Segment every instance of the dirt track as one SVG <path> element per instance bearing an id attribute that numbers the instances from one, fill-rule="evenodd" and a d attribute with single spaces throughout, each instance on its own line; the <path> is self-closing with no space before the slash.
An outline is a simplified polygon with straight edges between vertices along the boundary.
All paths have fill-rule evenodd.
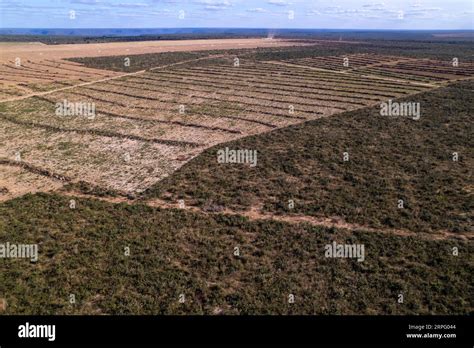
<path id="1" fill-rule="evenodd" d="M 199 214 L 210 215 L 216 215 L 241 216 L 247 218 L 251 221 L 269 220 L 293 224 L 307 224 L 320 227 L 344 229 L 354 231 L 359 231 L 369 233 L 385 233 L 402 237 L 415 237 L 427 240 L 441 240 L 456 239 L 466 241 L 472 240 L 473 236 L 470 234 L 445 231 L 438 231 L 429 233 L 398 229 L 388 228 L 375 228 L 367 226 L 349 223 L 338 217 L 317 217 L 302 215 L 277 215 L 270 213 L 263 212 L 261 207 L 254 206 L 248 211 L 235 211 L 228 209 L 218 212 L 211 212 L 205 211 L 198 207 L 188 206 L 180 207 L 177 202 L 168 202 L 160 199 L 142 200 L 132 200 L 122 197 L 103 197 L 91 196 L 76 192 L 70 192 L 59 189 L 58 193 L 78 199 L 82 198 L 89 199 L 94 199 L 114 204 L 143 204 L 153 208 L 170 209 L 181 209 Z"/>

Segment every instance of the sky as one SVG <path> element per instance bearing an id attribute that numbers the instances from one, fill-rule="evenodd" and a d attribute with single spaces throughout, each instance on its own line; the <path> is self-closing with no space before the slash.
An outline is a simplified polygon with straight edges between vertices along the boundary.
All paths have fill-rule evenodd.
<path id="1" fill-rule="evenodd" d="M 474 0 L 294 0 L 0 0 L 0 28 L 179 28 L 212 27 L 241 28 L 295 28 L 330 29 L 473 29 L 474 13 Z"/>

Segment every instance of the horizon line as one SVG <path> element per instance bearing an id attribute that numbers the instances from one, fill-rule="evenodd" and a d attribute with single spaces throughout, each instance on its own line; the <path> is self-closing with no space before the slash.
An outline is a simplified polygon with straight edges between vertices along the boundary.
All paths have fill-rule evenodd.
<path id="1" fill-rule="evenodd" d="M 257 27 L 133 27 L 129 28 L 119 27 L 79 27 L 75 28 L 57 27 L 0 27 L 0 30 L 21 30 L 19 29 L 38 30 L 40 29 L 45 30 L 112 30 L 156 30 L 179 29 L 211 29 L 254 30 L 326 30 L 349 31 L 356 31 L 360 30 L 367 31 L 470 31 L 474 32 L 474 29 L 402 29 L 394 28 L 380 29 L 358 28 L 293 28 L 289 27 L 285 28 Z"/>

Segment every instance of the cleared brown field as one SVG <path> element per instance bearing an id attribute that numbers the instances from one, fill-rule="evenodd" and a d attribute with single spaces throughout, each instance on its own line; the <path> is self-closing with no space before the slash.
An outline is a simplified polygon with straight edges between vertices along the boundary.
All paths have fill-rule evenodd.
<path id="1" fill-rule="evenodd" d="M 377 74 L 383 76 L 395 77 L 400 76 L 408 80 L 415 81 L 419 81 L 431 83 L 441 83 L 468 78 L 474 76 L 474 62 L 461 62 L 456 68 L 450 62 L 421 59 L 412 60 L 408 60 L 382 64 L 375 67 L 371 66 L 354 70 L 364 73 Z"/>
<path id="2" fill-rule="evenodd" d="M 298 45 L 299 43 L 287 40 L 241 39 L 222 39 L 220 40 L 193 40 L 157 41 L 89 44 L 47 45 L 39 43 L 0 43 L 0 101 L 17 96 L 22 96 L 63 87 L 120 75 L 120 73 L 112 71 L 85 67 L 81 64 L 66 60 L 67 58 L 88 57 L 105 57 L 121 55 L 137 55 L 153 53 L 199 51 L 241 48 L 276 47 L 281 46 Z"/>
<path id="3" fill-rule="evenodd" d="M 250 39 L 219 39 L 197 40 L 177 40 L 155 41 L 129 42 L 86 44 L 45 45 L 40 43 L 14 43 L 0 44 L 0 63 L 7 63 L 18 57 L 34 61 L 41 60 L 52 60 L 79 57 L 89 57 L 114 56 L 128 54 L 136 55 L 150 53 L 173 52 L 208 50 L 219 50 L 241 48 L 273 47 L 284 46 L 293 46 L 301 43 L 289 40 L 281 40 L 277 39 L 269 40 L 258 38 Z"/>
<path id="4" fill-rule="evenodd" d="M 16 166 L 14 162 L 9 162 L 9 165 L 3 164 L 0 159 L 1 170 L 0 171 L 0 201 L 8 200 L 29 193 L 53 191 L 59 189 L 63 185 L 63 181 L 39 173 L 35 173 L 31 168 L 25 169 L 20 166 Z"/>
<path id="5" fill-rule="evenodd" d="M 8 99 L 56 89 L 64 87 L 120 75 L 119 73 L 111 71 L 87 68 L 71 62 L 60 60 L 40 60 L 36 61 L 28 60 L 21 60 L 18 66 L 12 61 L 0 65 L 0 101 Z"/>
<path id="6" fill-rule="evenodd" d="M 365 53 L 361 54 L 353 54 L 338 56 L 316 57 L 297 59 L 293 59 L 287 60 L 287 62 L 310 67 L 339 71 L 350 70 L 355 68 L 376 65 L 383 64 L 387 62 L 392 62 L 410 60 L 410 58 L 403 58 L 401 57 Z"/>
<path id="7" fill-rule="evenodd" d="M 436 84 L 454 81 L 474 77 L 474 63 L 471 61 L 458 61 L 457 66 L 454 66 L 452 61 L 443 61 L 430 59 L 402 57 L 373 54 L 353 54 L 351 55 L 290 59 L 286 61 L 289 64 L 308 68 L 342 72 L 343 71 L 378 76 L 382 78 L 405 80 L 411 82 L 427 83 Z"/>
<path id="8" fill-rule="evenodd" d="M 10 161 L 3 164 L 8 166 L 19 151 L 21 155 L 20 163 L 70 178 L 68 182 L 85 182 L 129 195 L 136 195 L 168 175 L 208 147 L 247 136 L 375 104 L 383 100 L 426 90 L 425 86 L 408 86 L 395 82 L 344 74 L 333 74 L 265 63 L 243 62 L 241 66 L 234 67 L 232 57 L 215 65 L 195 66 L 180 66 L 117 78 L 5 104 L 0 117 L 0 121 L 6 131 L 1 140 L 0 157 Z M 94 103 L 96 107 L 96 116 L 93 120 L 81 117 L 60 117 L 55 114 L 55 104 L 64 101 Z"/>
<path id="9" fill-rule="evenodd" d="M 179 156 L 198 154 L 193 147 L 180 144 L 167 144 L 140 137 L 137 139 L 130 135 L 124 136 L 120 134 L 107 132 L 97 133 L 89 129 L 76 130 L 57 127 L 51 128 L 38 124 L 33 125 L 9 121 L 2 118 L 1 127 L 5 130 L 0 147 L 0 159 L 10 162 L 1 162 L 2 166 L 20 165 L 26 165 L 25 170 L 34 167 L 68 178 L 62 181 L 84 181 L 100 186 L 125 192 L 140 192 L 158 179 L 165 177 L 180 166 Z M 6 186 L 9 191 L 15 192 L 11 187 Z M 20 156 L 19 161 L 17 156 L 18 152 Z"/>
<path id="10" fill-rule="evenodd" d="M 0 166 L 9 168 L 14 167 L 36 174 L 29 179 L 30 185 L 42 191 L 45 186 L 42 178 L 35 187 L 35 177 L 41 175 L 55 181 L 54 188 L 66 182 L 83 182 L 122 194 L 135 196 L 170 174 L 209 147 L 247 136 L 270 131 L 307 121 L 379 104 L 388 100 L 409 96 L 437 87 L 437 78 L 447 81 L 470 77 L 472 71 L 468 69 L 459 73 L 448 66 L 440 66 L 436 61 L 367 54 L 357 54 L 349 58 L 353 65 L 347 70 L 337 69 L 335 64 L 345 57 L 322 57 L 289 61 L 257 61 L 241 58 L 237 67 L 233 56 L 227 53 L 216 57 L 215 53 L 207 57 L 195 59 L 191 64 L 174 63 L 157 68 L 130 73 L 122 73 L 85 67 L 75 62 L 46 59 L 39 61 L 28 60 L 19 68 L 12 67 L 11 63 L 0 67 L 4 79 L 11 81 L 4 90 L 10 94 L 19 93 L 13 88 L 21 87 L 26 96 L 1 104 L 0 123 L 5 132 L 0 135 Z M 58 116 L 55 112 L 56 104 L 65 101 L 76 103 L 87 103 L 95 105 L 94 118 Z M 2 186 L 9 192 L 23 192 L 15 188 L 20 182 L 4 179 Z M 38 92 L 28 88 L 24 81 L 38 83 Z M 394 67 L 403 68 L 407 71 L 393 71 L 395 78 L 391 75 Z M 427 75 L 419 80 L 413 78 L 422 72 Z M 424 69 L 414 70 L 421 63 Z M 193 47 L 191 43 L 182 47 Z"/>

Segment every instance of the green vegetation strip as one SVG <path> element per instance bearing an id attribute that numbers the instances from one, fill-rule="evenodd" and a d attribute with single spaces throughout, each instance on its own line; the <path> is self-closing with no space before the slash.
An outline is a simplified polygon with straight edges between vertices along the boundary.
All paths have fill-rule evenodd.
<path id="1" fill-rule="evenodd" d="M 84 66 L 93 68 L 124 72 L 134 72 L 156 67 L 182 62 L 187 60 L 200 58 L 208 55 L 211 53 L 204 51 L 202 52 L 168 52 L 157 54 L 126 55 L 120 56 L 75 58 L 67 59 L 70 61 L 84 64 Z M 129 60 L 130 64 L 125 64 L 127 57 Z"/>

